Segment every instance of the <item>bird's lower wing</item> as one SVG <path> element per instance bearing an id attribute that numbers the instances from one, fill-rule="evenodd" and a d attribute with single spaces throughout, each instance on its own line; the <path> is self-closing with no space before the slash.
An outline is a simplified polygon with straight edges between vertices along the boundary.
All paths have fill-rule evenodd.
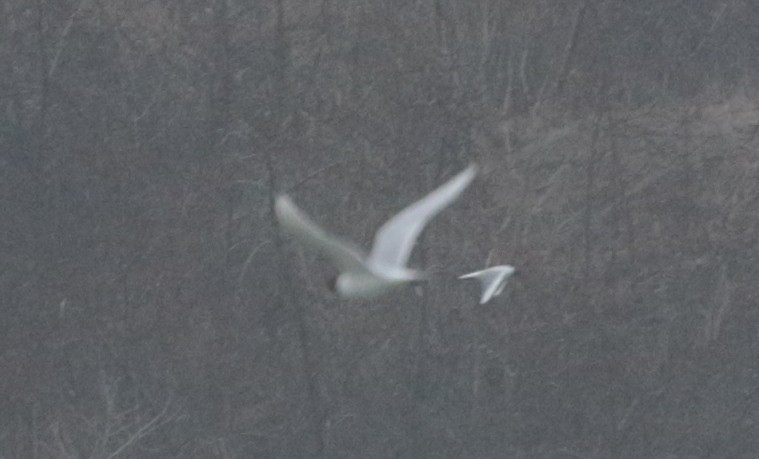
<path id="1" fill-rule="evenodd" d="M 503 274 L 490 272 L 490 273 L 482 278 L 482 283 L 483 291 L 480 304 L 484 304 L 490 301 L 494 297 L 500 294 L 500 290 L 502 290 L 502 286 L 505 285 L 503 281 Z"/>
<path id="2" fill-rule="evenodd" d="M 287 195 L 281 195 L 276 198 L 275 209 L 276 216 L 281 226 L 287 231 L 303 243 L 327 255 L 337 266 L 340 271 L 367 272 L 364 254 L 352 244 L 331 236 L 315 223 L 298 208 Z"/>
<path id="3" fill-rule="evenodd" d="M 494 297 L 500 295 L 505 288 L 507 276 L 514 270 L 509 266 L 505 266 L 499 269 L 495 269 L 491 268 L 462 275 L 457 278 L 462 279 L 475 279 L 480 281 L 482 291 L 480 304 L 484 304 L 488 302 Z"/>
<path id="4" fill-rule="evenodd" d="M 494 294 L 494 296 L 499 296 L 503 291 L 504 290 L 507 283 L 506 280 L 506 274 L 504 273 L 499 281 L 498 287 Z"/>

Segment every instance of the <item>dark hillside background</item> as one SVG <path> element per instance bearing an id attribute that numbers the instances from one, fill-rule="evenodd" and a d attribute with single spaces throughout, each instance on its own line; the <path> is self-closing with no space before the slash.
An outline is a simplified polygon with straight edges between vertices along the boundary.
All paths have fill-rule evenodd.
<path id="1" fill-rule="evenodd" d="M 0 0 L 0 458 L 698 458 L 753 458 L 759 447 L 759 5 L 755 0 L 529 0 L 320 0 Z M 333 231 L 366 245 L 384 219 L 475 160 L 483 172 L 464 196 L 429 225 L 412 262 L 444 273 L 419 292 L 404 289 L 372 302 L 341 301 L 323 286 L 334 268 L 278 231 L 271 208 L 274 195 L 287 191 L 304 210 Z M 476 286 L 447 278 L 488 264 L 512 263 L 522 272 L 493 303 L 478 307 Z"/>

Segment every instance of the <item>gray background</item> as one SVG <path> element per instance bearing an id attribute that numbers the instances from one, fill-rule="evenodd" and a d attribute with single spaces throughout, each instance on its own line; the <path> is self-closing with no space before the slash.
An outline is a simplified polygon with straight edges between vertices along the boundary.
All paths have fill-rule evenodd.
<path id="1" fill-rule="evenodd" d="M 759 5 L 756 1 L 578 0 L 344 0 L 0 0 L 0 458 L 728 458 L 753 457 L 759 446 L 759 352 L 757 260 Z M 429 225 L 411 262 L 442 274 L 419 292 L 407 288 L 371 302 L 342 301 L 326 292 L 324 279 L 335 273 L 330 263 L 280 233 L 272 215 L 272 197 L 286 190 L 302 208 L 329 229 L 366 246 L 383 220 L 475 160 L 483 171 L 464 196 Z M 452 281 L 452 275 L 480 268 L 487 262 L 515 264 L 522 272 L 493 303 L 479 308 L 476 284 Z"/>

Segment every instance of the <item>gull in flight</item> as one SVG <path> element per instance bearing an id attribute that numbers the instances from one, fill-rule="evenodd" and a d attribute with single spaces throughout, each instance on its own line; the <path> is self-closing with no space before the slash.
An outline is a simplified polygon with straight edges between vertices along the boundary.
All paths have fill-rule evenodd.
<path id="1" fill-rule="evenodd" d="M 475 279 L 480 281 L 482 289 L 480 304 L 484 304 L 490 301 L 492 298 L 501 294 L 506 284 L 507 279 L 515 273 L 515 268 L 509 265 L 499 265 L 459 276 L 459 279 Z"/>
<path id="2" fill-rule="evenodd" d="M 424 197 L 405 208 L 382 225 L 376 233 L 372 250 L 368 255 L 355 245 L 329 234 L 306 216 L 292 201 L 287 195 L 277 196 L 275 203 L 275 212 L 280 225 L 303 243 L 321 251 L 331 259 L 340 271 L 339 275 L 328 283 L 331 289 L 341 296 L 349 298 L 372 298 L 411 282 L 425 280 L 428 276 L 423 272 L 407 268 L 406 264 L 419 234 L 430 220 L 451 203 L 464 191 L 474 178 L 478 168 L 473 164 Z"/>

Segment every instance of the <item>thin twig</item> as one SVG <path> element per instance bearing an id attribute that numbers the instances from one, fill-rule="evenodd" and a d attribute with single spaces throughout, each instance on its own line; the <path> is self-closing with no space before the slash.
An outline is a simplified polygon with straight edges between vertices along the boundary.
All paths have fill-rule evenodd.
<path id="1" fill-rule="evenodd" d="M 54 73 L 56 70 L 67 38 L 73 25 L 76 16 L 80 13 L 84 6 L 85 0 L 81 0 L 78 5 L 76 10 L 71 15 L 65 27 L 57 44 L 55 54 L 50 64 L 48 71 L 48 78 L 52 78 Z"/>

